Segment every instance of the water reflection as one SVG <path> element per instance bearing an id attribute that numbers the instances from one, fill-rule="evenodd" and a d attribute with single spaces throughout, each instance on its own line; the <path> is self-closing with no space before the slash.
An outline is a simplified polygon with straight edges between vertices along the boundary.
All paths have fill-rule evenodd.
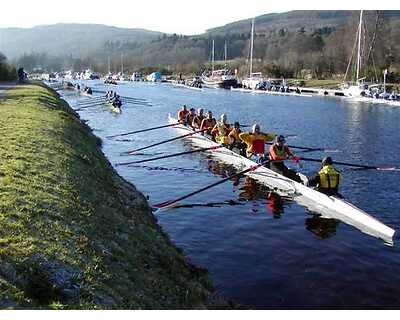
<path id="1" fill-rule="evenodd" d="M 244 201 L 248 202 L 252 202 L 252 213 L 263 213 L 259 210 L 261 202 L 265 204 L 265 212 L 271 215 L 275 219 L 280 219 L 284 213 L 285 208 L 293 204 L 290 198 L 283 197 L 272 191 L 266 186 L 259 183 L 255 180 L 247 176 L 242 177 L 236 177 L 232 178 L 232 185 L 237 188 L 238 202 L 231 200 L 231 202 L 202 204 L 202 206 L 212 206 L 224 204 L 234 205 L 239 204 Z M 339 224 L 339 220 L 328 218 L 323 218 L 318 214 L 310 212 L 311 216 L 305 219 L 305 228 L 316 236 L 321 239 L 326 239 L 336 234 L 337 227 Z M 225 178 L 232 175 L 236 172 L 234 167 L 221 162 L 210 159 L 207 160 L 207 169 L 214 174 Z M 195 206 L 195 204 L 191 204 L 186 206 Z"/>
<path id="2" fill-rule="evenodd" d="M 266 203 L 266 206 L 269 211 L 275 219 L 280 219 L 284 211 L 284 198 L 279 195 L 273 192 L 269 192 Z"/>
<path id="3" fill-rule="evenodd" d="M 312 217 L 306 219 L 305 222 L 306 229 L 311 232 L 319 238 L 322 239 L 326 239 L 336 234 L 337 226 L 339 225 L 339 221 L 334 219 L 328 218 L 323 218 L 317 214 L 313 214 Z"/>

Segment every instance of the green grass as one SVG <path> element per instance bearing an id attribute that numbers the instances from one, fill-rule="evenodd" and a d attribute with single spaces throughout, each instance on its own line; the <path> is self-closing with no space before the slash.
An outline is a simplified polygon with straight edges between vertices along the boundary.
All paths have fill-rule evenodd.
<path id="1" fill-rule="evenodd" d="M 227 307 L 224 301 L 215 301 L 210 292 L 211 284 L 206 272 L 191 265 L 157 225 L 143 196 L 131 185 L 118 176 L 100 150 L 100 142 L 55 93 L 47 88 L 37 85 L 26 85 L 7 91 L 6 100 L 0 100 L 0 308 L 58 308 L 101 309 L 105 308 L 136 309 L 171 309 Z M 67 278 L 67 284 L 58 284 L 53 278 L 54 274 Z"/>

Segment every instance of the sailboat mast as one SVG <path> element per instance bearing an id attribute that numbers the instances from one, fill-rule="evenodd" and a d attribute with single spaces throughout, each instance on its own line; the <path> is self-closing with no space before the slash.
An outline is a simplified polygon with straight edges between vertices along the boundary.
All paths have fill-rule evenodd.
<path id="1" fill-rule="evenodd" d="M 360 13 L 360 18 L 358 32 L 358 47 L 357 64 L 356 79 L 358 83 L 358 81 L 360 76 L 361 62 L 361 50 L 362 32 L 362 22 L 363 10 L 361 10 Z"/>
<path id="2" fill-rule="evenodd" d="M 212 44 L 212 71 L 214 71 L 214 62 L 215 58 L 214 54 L 215 48 L 215 43 L 213 39 Z"/>
<path id="3" fill-rule="evenodd" d="M 251 37 L 250 54 L 250 64 L 249 73 L 249 77 L 250 79 L 252 74 L 253 60 L 253 55 L 254 37 L 254 17 L 252 20 L 252 26 Z"/>
<path id="4" fill-rule="evenodd" d="M 108 73 L 110 73 L 110 56 L 108 56 Z"/>
<path id="5" fill-rule="evenodd" d="M 227 57 L 227 43 L 225 39 L 224 54 L 225 65 L 226 67 Z"/>
<path id="6" fill-rule="evenodd" d="M 121 74 L 123 74 L 124 67 L 123 66 L 123 51 L 121 54 Z"/>

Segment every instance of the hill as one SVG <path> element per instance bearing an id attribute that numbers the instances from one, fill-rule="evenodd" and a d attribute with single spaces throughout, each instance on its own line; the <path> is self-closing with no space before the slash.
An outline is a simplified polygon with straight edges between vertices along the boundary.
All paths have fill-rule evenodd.
<path id="1" fill-rule="evenodd" d="M 18 28 L 6 28 L 0 29 L 0 39 L 2 39 L 2 51 L 11 59 L 20 56 L 25 53 L 35 52 L 40 53 L 45 53 L 52 55 L 69 54 L 83 56 L 89 54 L 94 50 L 102 48 L 105 42 L 109 40 L 125 42 L 125 41 L 142 43 L 156 38 L 162 33 L 140 29 L 135 29 L 119 28 L 110 26 L 93 24 L 56 24 L 54 25 L 43 25 L 28 29 Z"/>
<path id="2" fill-rule="evenodd" d="M 215 40 L 215 56 L 217 60 L 224 60 L 224 45 L 226 41 L 228 50 L 227 59 L 231 68 L 238 69 L 241 76 L 248 72 L 248 63 L 251 23 L 251 19 L 246 19 L 208 30 L 203 34 L 187 36 L 134 29 L 124 29 L 95 25 L 65 25 L 43 26 L 24 31 L 21 35 L 13 29 L 3 30 L 3 37 L 8 46 L 4 51 L 10 58 L 15 58 L 17 53 L 34 51 L 36 54 L 25 54 L 21 59 L 14 59 L 16 64 L 25 66 L 28 70 L 40 65 L 49 70 L 70 69 L 79 70 L 90 67 L 99 72 L 108 72 L 108 57 L 111 62 L 111 71 L 119 71 L 121 67 L 121 53 L 124 53 L 124 65 L 126 73 L 140 70 L 144 72 L 156 69 L 171 72 L 188 74 L 199 73 L 206 67 L 211 55 L 212 40 Z M 334 11 L 294 11 L 261 15 L 255 18 L 254 69 L 273 77 L 306 77 L 321 78 L 342 77 L 346 71 L 349 59 L 352 54 L 359 16 L 359 11 Z M 377 78 L 386 67 L 397 73 L 400 66 L 398 55 L 400 51 L 400 11 L 364 11 L 365 40 L 368 45 L 363 62 L 369 76 Z M 63 38 L 57 40 L 62 32 Z"/>

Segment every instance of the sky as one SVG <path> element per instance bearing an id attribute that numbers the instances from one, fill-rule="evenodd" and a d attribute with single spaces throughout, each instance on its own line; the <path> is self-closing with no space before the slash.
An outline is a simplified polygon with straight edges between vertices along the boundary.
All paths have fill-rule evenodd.
<path id="1" fill-rule="evenodd" d="M 60 23 L 95 23 L 130 28 L 141 28 L 168 33 L 174 33 L 190 35 L 202 33 L 211 28 L 221 26 L 231 22 L 273 12 L 283 12 L 293 10 L 313 10 L 339 9 L 358 10 L 362 8 L 372 10 L 393 9 L 400 10 L 400 1 L 396 0 L 301 0 L 184 0 L 96 0 L 66 0 L 62 1 L 52 0 L 0 0 L 0 28 L 9 27 L 21 27 L 28 28 L 33 26 Z"/>

